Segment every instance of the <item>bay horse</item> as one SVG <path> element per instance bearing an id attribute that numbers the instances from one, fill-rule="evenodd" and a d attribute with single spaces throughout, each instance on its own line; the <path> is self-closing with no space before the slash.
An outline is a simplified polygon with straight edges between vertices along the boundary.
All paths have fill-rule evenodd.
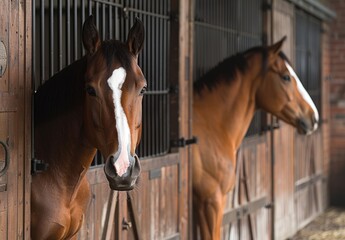
<path id="1" fill-rule="evenodd" d="M 98 148 L 106 161 L 104 170 L 111 189 L 125 191 L 133 189 L 141 170 L 140 163 L 135 151 L 141 137 L 142 99 L 147 85 L 146 80 L 138 64 L 138 55 L 143 46 L 144 36 L 144 28 L 142 23 L 137 19 L 129 32 L 126 44 L 116 40 L 101 41 L 91 15 L 83 24 L 82 39 L 86 51 L 86 55 L 65 68 L 43 84 L 34 95 L 35 143 L 35 157 L 48 165 L 48 170 L 32 175 L 31 212 L 31 239 L 75 239 L 83 221 L 83 217 L 90 199 L 90 193 L 89 184 L 85 175 Z"/>
<path id="2" fill-rule="evenodd" d="M 318 112 L 314 104 L 285 55 L 281 50 L 285 38 L 269 47 L 255 47 L 225 60 L 194 83 L 193 106 L 193 135 L 198 137 L 198 144 L 193 146 L 192 173 L 193 199 L 194 216 L 196 216 L 202 239 L 206 240 L 210 239 L 215 240 L 220 239 L 220 232 L 227 193 L 234 188 L 235 181 L 236 153 L 244 137 L 256 110 L 262 109 L 276 116 L 287 123 L 295 127 L 300 134 L 309 134 L 317 129 L 319 117 Z"/>

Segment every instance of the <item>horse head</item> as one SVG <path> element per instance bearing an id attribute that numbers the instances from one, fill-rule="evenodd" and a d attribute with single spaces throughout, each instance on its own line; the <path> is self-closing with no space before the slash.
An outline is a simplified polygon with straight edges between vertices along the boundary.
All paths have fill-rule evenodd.
<path id="1" fill-rule="evenodd" d="M 141 135 L 142 98 L 147 86 L 145 78 L 138 64 L 138 55 L 143 46 L 144 38 L 144 28 L 142 23 L 138 19 L 130 30 L 128 36 L 126 43 L 114 40 L 100 41 L 98 32 L 91 16 L 84 23 L 82 36 L 84 46 L 87 52 L 87 67 L 85 81 L 84 132 L 86 132 L 86 141 L 96 148 L 100 150 L 105 160 L 104 170 L 110 186 L 114 190 L 128 190 L 133 189 L 141 170 L 140 163 L 135 151 L 140 141 Z"/>
<path id="2" fill-rule="evenodd" d="M 319 116 L 318 111 L 314 103 L 308 93 L 303 86 L 295 71 L 292 67 L 289 61 L 281 50 L 283 44 L 286 38 L 285 38 L 267 48 L 267 65 L 264 73 L 262 76 L 262 80 L 256 95 L 256 100 L 259 107 L 275 115 L 282 120 L 291 125 L 297 128 L 298 133 L 303 134 L 309 134 L 316 130 L 318 126 Z"/>

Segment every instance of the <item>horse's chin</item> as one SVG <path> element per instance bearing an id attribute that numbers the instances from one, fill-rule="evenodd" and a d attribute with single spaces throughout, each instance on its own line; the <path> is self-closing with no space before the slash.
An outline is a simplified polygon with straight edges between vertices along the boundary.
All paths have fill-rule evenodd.
<path id="1" fill-rule="evenodd" d="M 121 176 L 117 174 L 112 161 L 109 158 L 105 164 L 104 169 L 105 174 L 109 183 L 109 187 L 113 190 L 120 191 L 129 191 L 133 189 L 134 189 L 141 171 L 141 168 L 139 158 L 135 155 L 130 162 L 131 163 L 129 168 L 127 169 L 126 173 Z"/>

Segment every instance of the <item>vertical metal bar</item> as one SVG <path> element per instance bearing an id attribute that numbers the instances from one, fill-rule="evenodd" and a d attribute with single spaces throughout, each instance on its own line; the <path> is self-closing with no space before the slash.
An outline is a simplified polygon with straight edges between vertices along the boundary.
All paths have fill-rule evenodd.
<path id="1" fill-rule="evenodd" d="M 108 24 L 109 24 L 108 27 L 109 39 L 115 39 L 113 32 L 113 20 L 114 22 L 112 11 L 113 13 L 113 6 L 109 5 L 108 8 L 109 12 L 108 15 L 109 13 Z"/>
<path id="2" fill-rule="evenodd" d="M 119 12 L 120 9 L 117 7 L 115 7 L 115 11 L 114 15 L 115 13 L 114 32 L 115 39 L 120 39 L 120 29 L 119 25 L 121 20 L 120 21 Z M 146 42 L 146 39 L 145 40 Z"/>
<path id="3" fill-rule="evenodd" d="M 67 64 L 65 65 L 69 65 L 71 62 L 71 46 L 70 44 L 71 40 L 71 36 L 70 23 L 71 25 L 70 16 L 70 0 L 66 0 L 66 46 Z"/>
<path id="4" fill-rule="evenodd" d="M 158 71 L 159 69 L 159 78 L 158 76 L 159 82 L 159 88 L 160 90 L 164 90 L 163 83 L 165 79 L 164 80 L 163 71 L 164 59 L 162 58 L 163 48 L 163 38 L 162 36 L 164 31 L 163 26 L 163 20 L 165 19 L 158 19 L 158 26 L 159 30 L 158 31 L 160 35 L 158 39 L 159 39 L 159 48 L 157 49 L 161 49 L 158 60 L 159 64 Z M 164 140 L 165 138 L 164 131 L 160 129 L 159 149 L 159 152 L 163 152 L 165 150 L 164 147 Z M 160 98 L 159 102 L 158 103 L 159 107 L 158 108 L 159 114 L 161 117 L 164 113 L 163 101 L 165 97 L 164 93 Z M 164 14 L 163 9 L 163 5 L 161 1 L 159 1 L 159 14 Z M 161 123 L 162 121 L 157 120 Z"/>
<path id="5" fill-rule="evenodd" d="M 105 40 L 106 38 L 105 18 L 105 4 L 102 4 L 102 40 Z M 106 37 L 109 38 L 109 36 Z"/>
<path id="6" fill-rule="evenodd" d="M 49 38 L 50 44 L 50 71 L 49 76 L 52 76 L 54 73 L 54 1 L 52 0 L 50 0 L 50 34 Z"/>
<path id="7" fill-rule="evenodd" d="M 61 70 L 62 68 L 62 0 L 59 0 L 58 4 L 59 4 L 58 18 L 59 26 L 58 34 L 59 44 L 58 50 L 59 52 L 59 61 L 58 70 Z"/>
<path id="8" fill-rule="evenodd" d="M 82 21 L 82 25 L 85 21 L 85 0 L 82 0 L 81 5 L 81 11 Z M 82 51 L 81 55 L 84 56 L 85 54 L 85 50 L 83 46 L 81 48 L 81 53 Z"/>
<path id="9" fill-rule="evenodd" d="M 171 55 L 171 50 L 170 40 L 171 32 L 170 21 L 167 21 L 167 28 L 166 33 L 167 31 L 167 36 L 166 40 L 167 44 L 166 51 L 170 51 L 166 54 L 166 62 L 167 60 L 166 66 L 166 70 L 167 84 L 171 85 L 170 84 L 170 77 L 171 73 L 170 69 L 170 60 L 169 56 Z M 168 149 L 170 146 L 171 133 L 170 128 L 171 130 L 170 121 L 170 108 L 171 110 L 170 100 L 167 99 L 167 101 L 165 104 L 167 107 L 167 116 L 166 120 L 167 124 L 166 128 L 167 130 L 167 140 L 166 144 Z M 171 10 L 171 0 L 169 0 L 167 3 L 167 13 L 169 14 Z M 166 97 L 169 98 L 169 97 L 170 96 Z M 169 75 L 169 79 L 168 77 Z"/>
<path id="10" fill-rule="evenodd" d="M 81 3 L 81 11 L 82 23 L 84 23 L 85 19 L 85 0 L 82 0 Z"/>
<path id="11" fill-rule="evenodd" d="M 88 7 L 89 11 L 87 12 L 89 12 L 89 16 L 92 15 L 92 1 L 90 0 L 88 2 Z"/>
<path id="12" fill-rule="evenodd" d="M 79 44 L 78 37 L 78 6 L 77 0 L 74 0 L 74 40 L 73 38 L 74 46 L 74 61 L 78 59 L 78 48 Z"/>
<path id="13" fill-rule="evenodd" d="M 152 69 L 154 75 L 155 89 L 156 90 L 158 89 L 159 81 L 157 74 L 158 70 L 158 54 L 157 47 L 153 48 L 154 52 L 153 53 L 153 59 L 154 65 Z M 155 46 L 157 46 L 159 37 L 157 37 L 158 32 L 157 29 L 157 18 L 152 16 L 153 20 L 153 26 L 152 30 L 153 42 Z M 154 125 L 158 124 L 158 113 L 159 115 L 158 107 L 158 103 L 160 99 L 160 94 L 156 94 L 155 100 L 153 104 L 155 110 L 154 111 Z M 159 130 L 155 128 L 155 133 L 153 136 L 154 143 L 153 146 L 153 150 L 155 154 L 158 152 L 158 148 L 157 144 L 159 139 Z M 152 7 L 152 12 L 156 12 L 157 6 L 157 2 L 154 2 L 153 6 Z"/>
<path id="14" fill-rule="evenodd" d="M 33 86 L 33 90 L 36 90 L 36 86 L 35 82 L 36 78 L 36 41 L 36 6 L 35 1 L 32 1 L 32 64 Z M 32 152 L 33 154 L 33 151 Z"/>
<path id="15" fill-rule="evenodd" d="M 45 78 L 45 42 L 44 27 L 44 12 L 45 8 L 44 3 L 46 1 L 42 0 L 41 1 L 41 17 L 41 27 L 40 31 L 41 37 L 41 48 L 40 46 L 41 52 L 41 64 L 40 68 L 41 72 L 40 80 L 41 84 L 42 84 Z"/>
<path id="16" fill-rule="evenodd" d="M 96 11 L 95 15 L 96 19 L 96 25 L 97 29 L 101 29 L 99 27 L 99 2 L 94 3 L 96 4 L 95 10 L 96 8 L 95 12 Z"/>
<path id="17" fill-rule="evenodd" d="M 143 130 L 144 143 L 143 144 L 143 152 L 144 156 L 148 156 L 148 144 L 149 146 L 148 139 L 148 134 L 149 124 L 148 120 L 149 110 L 149 101 L 150 96 L 146 96 L 145 101 L 145 108 L 146 112 L 144 112 L 144 124 L 145 128 Z M 152 82 L 148 74 L 148 68 L 147 64 L 148 60 L 148 56 L 149 48 L 148 50 L 149 41 L 147 32 L 146 30 L 145 46 L 145 50 L 143 56 L 143 68 L 145 73 L 148 80 L 148 87 L 150 91 L 151 89 L 151 84 Z M 143 15 L 143 17 L 144 25 L 147 26 L 147 31 L 149 28 L 147 15 Z M 145 9 L 147 2 L 146 0 L 146 5 L 144 2 L 143 5 Z"/>
<path id="18" fill-rule="evenodd" d="M 148 45 L 147 56 L 147 60 L 146 64 L 147 68 L 147 73 L 149 77 L 151 83 L 150 86 L 150 90 L 154 90 L 154 81 L 151 74 L 151 66 L 147 63 L 151 63 L 151 56 L 152 52 L 151 47 L 152 42 L 151 33 L 151 29 L 152 25 L 150 16 L 147 15 L 147 41 Z M 151 114 L 147 114 L 147 121 L 150 127 L 147 129 L 150 129 L 150 132 L 147 132 L 147 140 L 148 146 L 147 144 L 148 151 L 148 155 L 152 155 L 152 151 L 151 151 L 153 143 L 151 142 L 152 140 L 152 132 L 154 129 L 151 118 Z M 152 102 L 151 99 L 153 95 L 149 95 L 151 96 L 148 99 L 148 113 L 151 113 L 152 106 Z M 147 0 L 147 7 L 148 7 L 150 3 Z M 149 7 L 148 9 L 149 12 Z"/>

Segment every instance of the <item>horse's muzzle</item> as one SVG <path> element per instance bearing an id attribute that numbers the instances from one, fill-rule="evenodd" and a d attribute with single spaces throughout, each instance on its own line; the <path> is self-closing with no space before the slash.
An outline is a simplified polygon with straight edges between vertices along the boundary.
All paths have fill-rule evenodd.
<path id="1" fill-rule="evenodd" d="M 107 160 L 104 167 L 104 171 L 109 183 L 110 188 L 113 190 L 121 191 L 125 191 L 132 190 L 134 187 L 140 174 L 141 170 L 140 162 L 138 157 L 135 153 L 135 155 L 130 157 L 130 165 L 127 170 L 126 173 L 121 176 L 117 174 L 113 164 L 114 160 L 113 156 Z"/>
<path id="2" fill-rule="evenodd" d="M 310 119 L 312 120 L 301 118 L 299 119 L 297 119 L 296 126 L 297 124 L 297 129 L 299 134 L 308 135 L 315 131 L 316 130 L 318 125 L 318 121 L 314 118 Z"/>

